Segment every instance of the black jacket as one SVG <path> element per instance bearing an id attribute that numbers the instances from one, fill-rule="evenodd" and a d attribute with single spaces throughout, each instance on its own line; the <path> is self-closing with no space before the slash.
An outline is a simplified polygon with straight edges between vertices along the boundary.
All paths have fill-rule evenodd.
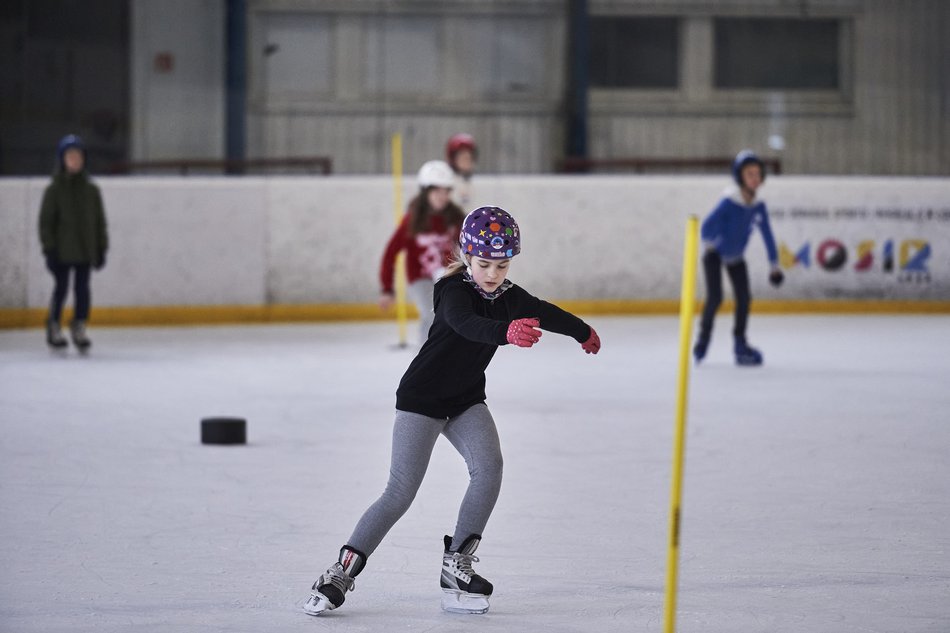
<path id="1" fill-rule="evenodd" d="M 495 300 L 484 299 L 459 273 L 439 280 L 434 289 L 434 321 L 428 338 L 404 374 L 396 393 L 396 409 L 437 418 L 448 418 L 457 415 L 473 405 L 485 401 L 485 371 L 499 345 L 507 344 L 506 336 L 509 324 L 513 319 L 534 317 L 539 319 L 541 329 L 570 336 L 582 344 L 590 337 L 590 327 L 576 316 L 531 295 L 515 284 Z"/>
<path id="2" fill-rule="evenodd" d="M 39 233 L 43 252 L 52 254 L 61 262 L 71 264 L 95 264 L 109 247 L 105 213 L 99 188 L 89 178 L 86 172 L 75 174 L 58 172 L 44 191 L 39 220 Z"/>

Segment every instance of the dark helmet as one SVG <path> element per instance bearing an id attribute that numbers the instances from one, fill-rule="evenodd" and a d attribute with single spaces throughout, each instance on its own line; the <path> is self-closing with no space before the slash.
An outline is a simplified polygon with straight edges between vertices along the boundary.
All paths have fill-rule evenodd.
<path id="1" fill-rule="evenodd" d="M 71 148 L 76 148 L 82 151 L 85 156 L 86 149 L 82 139 L 77 135 L 71 133 L 60 140 L 57 147 L 57 156 L 59 164 L 62 165 L 65 152 Z"/>
<path id="2" fill-rule="evenodd" d="M 766 176 L 765 164 L 752 150 L 744 149 L 738 153 L 733 162 L 732 167 L 732 174 L 735 181 L 740 187 L 744 186 L 741 177 L 742 169 L 748 164 L 752 163 L 757 164 L 760 168 L 763 183 Z"/>

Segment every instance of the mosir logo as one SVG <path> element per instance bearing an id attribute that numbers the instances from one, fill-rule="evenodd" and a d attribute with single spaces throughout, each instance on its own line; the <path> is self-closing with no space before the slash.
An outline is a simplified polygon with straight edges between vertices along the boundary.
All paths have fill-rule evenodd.
<path id="1" fill-rule="evenodd" d="M 830 273 L 841 271 L 850 266 L 855 271 L 859 273 L 879 272 L 886 274 L 898 273 L 900 281 L 915 282 L 930 282 L 930 274 L 927 264 L 932 254 L 932 248 L 928 241 L 920 239 L 907 239 L 897 242 L 891 238 L 880 244 L 875 240 L 862 240 L 850 248 L 842 241 L 836 238 L 828 238 L 818 243 L 813 252 L 812 242 L 806 242 L 795 252 L 784 243 L 779 244 L 780 263 L 783 268 L 790 269 L 798 266 L 811 269 L 813 253 L 816 267 Z M 897 258 L 895 263 L 895 247 Z"/>

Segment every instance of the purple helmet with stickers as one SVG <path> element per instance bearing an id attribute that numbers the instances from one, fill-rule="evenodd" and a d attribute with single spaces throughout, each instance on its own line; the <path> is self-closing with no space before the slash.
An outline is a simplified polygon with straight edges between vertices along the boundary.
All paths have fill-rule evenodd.
<path id="1" fill-rule="evenodd" d="M 519 227 L 514 218 L 505 210 L 494 206 L 478 207 L 468 214 L 462 226 L 459 239 L 462 253 L 486 259 L 497 259 L 510 258 L 520 253 L 521 249 Z"/>

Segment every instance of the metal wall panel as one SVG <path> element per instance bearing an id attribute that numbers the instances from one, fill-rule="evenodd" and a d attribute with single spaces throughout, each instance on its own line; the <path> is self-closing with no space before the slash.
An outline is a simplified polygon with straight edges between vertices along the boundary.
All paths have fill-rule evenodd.
<path id="1" fill-rule="evenodd" d="M 780 151 L 769 149 L 767 141 L 776 119 L 764 108 L 751 107 L 737 96 L 734 112 L 709 103 L 707 112 L 702 101 L 671 116 L 645 105 L 644 100 L 631 99 L 628 113 L 614 102 L 608 107 L 591 107 L 591 156 L 604 158 L 628 156 L 683 157 L 725 156 L 749 146 L 767 155 L 781 158 L 785 173 L 834 174 L 890 174 L 945 175 L 950 172 L 947 147 L 950 143 L 947 120 L 950 77 L 946 32 L 950 24 L 950 3 L 933 0 L 909 0 L 905 2 L 870 0 L 860 3 L 808 2 L 809 9 L 834 9 L 853 20 L 851 83 L 854 103 L 837 106 L 805 108 L 792 103 L 779 119 L 787 145 Z M 685 5 L 669 2 L 666 8 L 690 13 Z"/>
<path id="2" fill-rule="evenodd" d="M 685 31 L 680 87 L 674 91 L 590 92 L 589 151 L 592 158 L 644 157 L 697 158 L 728 156 L 745 146 L 781 159 L 785 173 L 821 174 L 942 175 L 950 173 L 950 5 L 943 0 L 811 0 L 804 2 L 733 0 L 698 2 L 694 0 L 590 0 L 590 11 L 602 15 L 671 15 L 683 18 Z M 393 132 L 403 133 L 407 173 L 425 160 L 441 156 L 446 138 L 459 130 L 473 133 L 480 143 L 479 169 L 484 173 L 541 173 L 551 171 L 563 156 L 565 79 L 567 64 L 565 5 L 561 0 L 392 1 L 255 0 L 249 3 L 248 156 L 255 157 L 326 155 L 333 159 L 335 174 L 381 173 L 389 170 L 389 139 Z M 843 87 L 835 94 L 802 94 L 756 91 L 716 91 L 711 85 L 712 19 L 717 16 L 838 17 L 844 20 L 841 54 Z M 261 17 L 282 12 L 301 12 L 326 18 L 334 51 L 327 92 L 268 94 L 261 48 Z M 440 25 L 440 95 L 367 95 L 368 73 L 377 73 L 379 64 L 367 59 L 374 45 L 367 42 L 386 15 L 406 19 L 415 16 Z M 188 99 L 154 101 L 153 94 L 193 93 L 197 88 L 177 76 L 155 78 L 144 64 L 152 50 L 142 44 L 170 31 L 170 24 L 155 20 L 132 29 L 137 38 L 133 104 L 152 103 L 136 110 L 133 156 L 143 160 L 166 157 L 175 149 L 159 143 L 158 129 L 193 119 L 196 114 Z M 472 47 L 488 32 L 501 34 L 505 55 L 492 56 Z M 213 156 L 220 144 L 221 130 L 207 129 L 207 137 L 191 136 Z M 540 76 L 535 84 L 501 79 L 526 68 Z M 511 68 L 504 65 L 513 53 L 531 52 L 541 63 L 523 58 Z M 785 138 L 784 149 L 770 149 L 768 139 L 777 134 Z M 219 60 L 221 51 L 204 51 L 209 60 Z M 200 58 L 200 51 L 182 45 L 182 51 Z M 221 91 L 210 82 L 200 90 Z"/>

